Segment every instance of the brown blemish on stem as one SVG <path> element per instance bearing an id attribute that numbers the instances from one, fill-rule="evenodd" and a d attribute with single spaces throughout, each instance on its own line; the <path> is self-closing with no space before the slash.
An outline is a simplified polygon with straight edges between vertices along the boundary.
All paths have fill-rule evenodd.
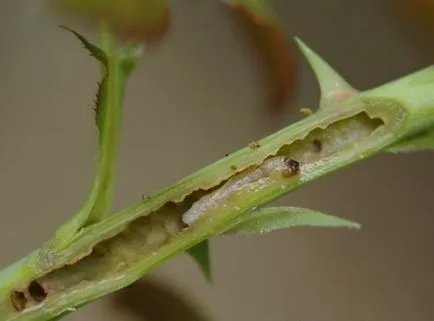
<path id="1" fill-rule="evenodd" d="M 249 146 L 251 149 L 258 149 L 260 146 L 259 142 L 255 141 L 254 141 L 250 143 Z"/>
<path id="2" fill-rule="evenodd" d="M 309 116 L 313 114 L 313 110 L 309 108 L 301 108 L 300 111 L 302 113 L 306 116 Z"/>

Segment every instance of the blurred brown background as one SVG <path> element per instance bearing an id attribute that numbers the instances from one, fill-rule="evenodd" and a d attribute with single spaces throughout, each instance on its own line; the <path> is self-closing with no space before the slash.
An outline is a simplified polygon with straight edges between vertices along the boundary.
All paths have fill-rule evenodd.
<path id="1" fill-rule="evenodd" d="M 346 169 L 299 190 L 278 202 L 321 210 L 352 219 L 363 224 L 363 231 L 296 229 L 260 236 L 215 239 L 211 242 L 215 281 L 213 286 L 208 285 L 188 257 L 180 256 L 154 271 L 149 277 L 156 282 L 162 282 L 202 308 L 218 321 L 254 320 L 293 321 L 426 321 L 434 319 L 434 229 L 432 216 L 434 209 L 434 154 L 421 153 L 410 155 L 381 155 Z M 0 265 L 5 265 L 29 252 L 51 236 L 55 229 L 78 209 L 87 194 L 94 168 L 96 136 L 91 107 L 98 75 L 97 65 L 71 36 L 56 27 L 57 20 L 43 11 L 42 2 L 35 0 L 3 0 L 0 5 L 0 233 Z M 257 138 L 261 138 L 300 117 L 296 109 L 288 110 L 279 124 L 268 122 L 257 96 L 260 84 L 254 61 L 246 56 L 247 50 L 216 1 L 173 1 L 175 24 L 169 37 L 159 49 L 146 55 L 130 82 L 125 106 L 116 205 L 117 210 L 139 199 L 142 194 L 151 193 Z M 427 48 L 411 39 L 381 5 L 378 0 L 281 1 L 275 2 L 289 36 L 298 36 L 318 52 L 358 88 L 366 89 L 426 66 L 431 62 Z M 142 320 L 112 295 L 69 316 L 64 320 Z M 318 99 L 317 83 L 303 60 L 302 89 L 297 106 L 314 106 Z M 134 298 L 144 305 L 149 298 L 139 292 Z"/>

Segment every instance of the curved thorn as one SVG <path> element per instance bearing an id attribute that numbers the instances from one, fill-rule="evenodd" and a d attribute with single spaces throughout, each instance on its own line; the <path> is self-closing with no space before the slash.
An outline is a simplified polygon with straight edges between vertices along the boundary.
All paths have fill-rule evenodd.
<path id="1" fill-rule="evenodd" d="M 327 62 L 305 44 L 299 38 L 295 37 L 296 42 L 304 56 L 313 70 L 318 80 L 321 93 L 320 108 L 324 108 L 358 94 L 358 91 L 348 84 L 346 80 L 341 77 Z"/>

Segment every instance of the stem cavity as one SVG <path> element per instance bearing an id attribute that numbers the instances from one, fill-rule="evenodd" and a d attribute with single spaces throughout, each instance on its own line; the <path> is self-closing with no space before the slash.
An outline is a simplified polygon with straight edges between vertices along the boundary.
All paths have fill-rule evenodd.
<path id="1" fill-rule="evenodd" d="M 246 193 L 252 195 L 277 184 L 281 186 L 286 181 L 290 184 L 313 179 L 305 176 L 311 174 L 310 169 L 341 153 L 357 148 L 373 137 L 385 123 L 379 118 L 372 118 L 364 111 L 353 116 L 333 123 L 323 129 L 319 128 L 311 131 L 302 139 L 281 147 L 275 155 L 269 157 L 259 165 L 252 166 L 211 189 L 193 193 L 179 203 L 169 202 L 159 209 L 144 216 L 139 216 L 130 222 L 118 233 L 93 245 L 88 243 L 90 250 L 81 257 L 30 282 L 24 300 L 17 290 L 11 293 L 16 312 L 22 313 L 33 310 L 37 305 L 55 304 L 49 300 L 57 301 L 61 298 L 68 301 L 68 297 L 91 288 L 96 289 L 109 280 L 120 280 L 157 253 L 161 247 L 168 247 L 180 237 L 196 225 L 202 216 L 214 217 L 219 215 L 219 211 L 229 207 L 236 208 L 246 202 Z M 262 205 L 260 200 L 251 200 L 251 208 Z M 282 189 L 280 194 L 276 194 L 275 199 L 286 192 Z"/>

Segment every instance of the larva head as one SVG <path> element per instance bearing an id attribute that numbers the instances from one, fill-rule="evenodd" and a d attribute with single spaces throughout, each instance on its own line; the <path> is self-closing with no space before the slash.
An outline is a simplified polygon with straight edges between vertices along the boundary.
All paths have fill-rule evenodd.
<path id="1" fill-rule="evenodd" d="M 294 176 L 298 174 L 300 170 L 300 163 L 295 160 L 291 158 L 287 157 L 285 157 L 285 163 L 287 167 L 287 169 L 282 172 L 283 176 L 286 177 L 290 177 Z"/>

